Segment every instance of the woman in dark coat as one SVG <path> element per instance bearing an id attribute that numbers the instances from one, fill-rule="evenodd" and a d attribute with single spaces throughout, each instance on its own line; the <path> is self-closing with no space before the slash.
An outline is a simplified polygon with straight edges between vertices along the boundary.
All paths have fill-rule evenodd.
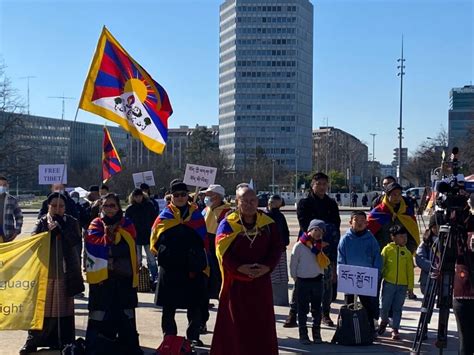
<path id="1" fill-rule="evenodd" d="M 133 190 L 129 197 L 129 203 L 130 203 L 125 212 L 125 216 L 131 219 L 136 229 L 136 241 L 137 247 L 138 263 L 141 264 L 142 258 L 142 250 L 144 247 L 146 255 L 148 268 L 150 273 L 150 278 L 154 286 L 157 280 L 158 271 L 156 261 L 154 256 L 150 250 L 150 241 L 151 229 L 157 216 L 155 208 L 149 198 L 145 196 L 142 190 L 137 188 Z"/>
<path id="2" fill-rule="evenodd" d="M 206 229 L 204 219 L 196 204 L 188 202 L 188 190 L 186 184 L 180 181 L 173 181 L 171 188 L 172 197 L 169 205 L 162 210 L 154 225 L 150 244 L 152 252 L 157 255 L 160 268 L 158 285 L 156 295 L 156 304 L 163 307 L 162 312 L 162 328 L 164 335 L 177 335 L 177 326 L 174 318 L 177 309 L 187 309 L 188 324 L 187 333 L 187 338 L 197 345 L 203 344 L 199 339 L 199 328 L 201 324 L 201 315 L 200 307 L 207 296 L 206 280 L 209 274 L 209 269 L 205 249 Z"/>
<path id="3" fill-rule="evenodd" d="M 87 255 L 86 269 L 89 285 L 89 318 L 86 335 L 86 353 L 90 355 L 115 354 L 138 355 L 143 353 L 139 345 L 139 340 L 136 328 L 135 311 L 138 302 L 137 293 L 138 278 L 137 269 L 137 260 L 135 240 L 136 235 L 134 226 L 128 218 L 124 217 L 118 196 L 111 193 L 102 198 L 102 211 L 100 217 L 94 219 L 89 227 L 85 243 Z"/>
<path id="4" fill-rule="evenodd" d="M 50 256 L 43 328 L 42 330 L 29 330 L 26 342 L 20 351 L 20 355 L 36 351 L 37 347 L 48 347 L 52 349 L 60 349 L 65 345 L 72 343 L 75 339 L 74 306 L 74 295 L 81 293 L 84 289 L 80 265 L 79 246 L 82 242 L 79 224 L 75 218 L 65 214 L 66 197 L 59 193 L 52 193 L 47 198 L 48 212 L 38 220 L 32 234 L 36 234 L 47 231 L 51 231 Z"/>

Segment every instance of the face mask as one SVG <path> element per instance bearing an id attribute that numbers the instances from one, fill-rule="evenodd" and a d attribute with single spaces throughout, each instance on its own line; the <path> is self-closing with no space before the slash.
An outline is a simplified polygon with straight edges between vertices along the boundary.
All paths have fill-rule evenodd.
<path id="1" fill-rule="evenodd" d="M 6 193 L 8 192 L 8 188 L 5 186 L 0 186 L 0 194 Z"/>
<path id="2" fill-rule="evenodd" d="M 79 198 L 75 197 L 71 199 L 76 203 L 80 202 L 79 201 Z"/>
<path id="3" fill-rule="evenodd" d="M 204 199 L 204 204 L 208 207 L 209 207 L 213 204 L 212 203 L 211 197 L 207 196 Z"/>

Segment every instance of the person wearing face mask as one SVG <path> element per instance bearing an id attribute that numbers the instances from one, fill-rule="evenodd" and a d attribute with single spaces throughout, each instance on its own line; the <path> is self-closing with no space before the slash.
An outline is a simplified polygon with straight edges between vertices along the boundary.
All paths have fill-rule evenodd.
<path id="1" fill-rule="evenodd" d="M 206 324 L 209 318 L 209 299 L 218 299 L 221 286 L 221 274 L 219 269 L 215 246 L 216 231 L 219 224 L 231 210 L 231 206 L 224 200 L 225 190 L 221 185 L 215 184 L 211 184 L 204 192 L 205 195 L 204 200 L 205 207 L 202 213 L 206 222 L 207 235 L 209 242 L 209 251 L 208 256 L 210 267 L 210 275 L 208 281 L 208 298 L 202 307 L 202 324 L 200 330 L 201 334 L 207 333 L 207 328 Z"/>
<path id="2" fill-rule="evenodd" d="M 18 204 L 18 201 L 8 193 L 8 181 L 6 177 L 0 174 L 0 243 L 14 240 L 21 232 L 23 221 L 23 217 L 21 209 Z"/>
<path id="3" fill-rule="evenodd" d="M 51 194 L 47 197 L 54 193 L 59 193 L 65 196 L 66 200 L 66 208 L 65 213 L 79 220 L 80 216 L 75 203 L 70 196 L 67 191 L 65 191 L 66 184 L 56 183 L 51 185 Z M 43 202 L 37 218 L 39 219 L 48 213 L 48 199 L 43 201 Z"/>
<path id="4" fill-rule="evenodd" d="M 266 210 L 266 214 L 275 221 L 278 228 L 280 237 L 281 237 L 282 251 L 281 257 L 279 262 L 271 274 L 273 297 L 274 305 L 283 306 L 288 306 L 289 303 L 288 298 L 288 280 L 289 282 L 288 272 L 286 248 L 289 244 L 289 237 L 290 233 L 286 219 L 280 209 L 282 205 L 282 198 L 278 195 L 271 195 L 268 201 L 268 206 Z"/>

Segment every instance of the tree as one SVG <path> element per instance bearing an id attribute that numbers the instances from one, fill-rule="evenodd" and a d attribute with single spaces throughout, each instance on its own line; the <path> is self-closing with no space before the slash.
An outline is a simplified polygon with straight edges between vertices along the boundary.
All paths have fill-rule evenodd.
<path id="1" fill-rule="evenodd" d="M 332 192 L 335 192 L 347 189 L 346 182 L 346 178 L 344 174 L 340 172 L 335 170 L 331 170 L 328 174 Z"/>
<path id="2" fill-rule="evenodd" d="M 10 177 L 11 185 L 17 184 L 21 186 L 29 186 L 31 182 L 35 180 L 37 175 L 37 166 L 38 162 L 34 160 L 33 148 L 26 143 L 26 139 L 23 139 L 26 131 L 25 122 L 23 114 L 24 110 L 22 99 L 14 88 L 10 79 L 6 74 L 6 67 L 4 63 L 0 63 L 0 171 Z"/>

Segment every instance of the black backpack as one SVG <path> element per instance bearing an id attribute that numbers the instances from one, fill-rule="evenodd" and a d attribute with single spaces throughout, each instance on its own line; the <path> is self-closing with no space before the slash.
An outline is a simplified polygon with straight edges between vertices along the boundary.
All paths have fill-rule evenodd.
<path id="1" fill-rule="evenodd" d="M 337 328 L 331 343 L 343 345 L 370 345 L 373 341 L 373 332 L 371 328 L 366 310 L 360 303 L 356 302 L 348 305 L 343 305 L 340 310 L 337 322 Z"/>

